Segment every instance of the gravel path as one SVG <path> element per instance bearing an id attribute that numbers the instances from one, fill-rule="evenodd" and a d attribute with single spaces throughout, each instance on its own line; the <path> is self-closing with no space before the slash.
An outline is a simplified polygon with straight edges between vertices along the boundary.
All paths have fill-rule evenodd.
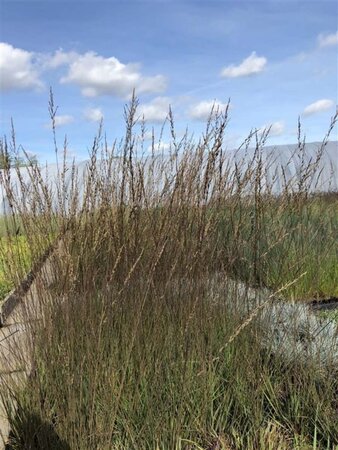
<path id="1" fill-rule="evenodd" d="M 4 450 L 9 434 L 9 426 L 7 418 L 7 407 L 13 408 L 15 405 L 9 403 L 6 397 L 6 392 L 12 385 L 23 387 L 31 371 L 30 345 L 31 345 L 30 333 L 34 330 L 34 325 L 40 321 L 42 316 L 41 312 L 42 298 L 44 303 L 50 298 L 49 287 L 53 281 L 52 256 L 49 256 L 37 274 L 31 282 L 26 292 L 18 302 L 16 298 L 14 309 L 7 316 L 4 324 L 0 329 L 0 450 Z"/>

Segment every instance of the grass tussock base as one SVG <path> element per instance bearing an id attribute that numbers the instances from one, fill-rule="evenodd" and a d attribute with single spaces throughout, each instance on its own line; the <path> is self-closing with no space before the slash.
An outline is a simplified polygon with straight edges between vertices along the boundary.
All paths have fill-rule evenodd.
<path id="1" fill-rule="evenodd" d="M 79 296 L 69 296 L 55 310 L 38 337 L 35 356 L 36 366 L 25 393 L 19 396 L 19 406 L 16 416 L 12 418 L 13 448 L 55 448 L 43 441 L 50 438 L 38 428 L 32 433 L 30 418 L 32 414 L 53 425 L 54 429 L 71 449 L 148 449 L 213 448 L 211 443 L 224 440 L 224 445 L 214 448 L 269 448 L 302 449 L 311 444 L 316 435 L 318 448 L 330 448 L 338 434 L 336 417 L 337 373 L 318 373 L 315 367 L 295 363 L 286 365 L 283 361 L 283 355 L 272 355 L 260 345 L 260 331 L 257 325 L 246 328 L 235 341 L 224 348 L 224 344 L 240 323 L 238 318 L 229 316 L 226 306 L 228 299 L 213 304 L 209 294 L 192 283 L 183 287 L 150 286 L 147 282 L 130 284 L 118 298 L 117 292 L 99 294 L 92 292 Z"/>
<path id="2" fill-rule="evenodd" d="M 24 393 L 17 398 L 19 406 L 16 415 L 12 418 L 13 448 L 54 448 L 48 443 L 49 435 L 31 422 L 32 414 L 49 424 L 72 449 L 165 449 L 212 448 L 212 443 L 217 441 L 225 443 L 214 448 L 280 449 L 312 448 L 313 440 L 317 440 L 317 448 L 332 448 L 337 436 L 337 374 L 327 372 L 321 374 L 309 365 L 293 364 L 285 365 L 282 355 L 273 356 L 260 346 L 258 326 L 250 326 L 220 352 L 239 323 L 238 318 L 228 316 L 226 303 L 212 303 L 209 295 L 192 283 L 183 287 L 168 288 L 137 283 L 129 286 L 119 298 L 112 293 L 70 296 L 53 311 L 54 315 L 46 324 L 36 343 L 35 370 Z"/>

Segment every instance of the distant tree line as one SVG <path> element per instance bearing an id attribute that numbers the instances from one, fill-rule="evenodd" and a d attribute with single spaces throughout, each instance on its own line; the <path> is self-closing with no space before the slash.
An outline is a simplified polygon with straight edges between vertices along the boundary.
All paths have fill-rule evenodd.
<path id="1" fill-rule="evenodd" d="M 34 155 L 27 157 L 21 157 L 12 155 L 7 152 L 0 152 L 0 169 L 3 169 L 15 167 L 26 167 L 31 165 L 32 164 L 37 164 L 38 162 L 36 155 Z"/>

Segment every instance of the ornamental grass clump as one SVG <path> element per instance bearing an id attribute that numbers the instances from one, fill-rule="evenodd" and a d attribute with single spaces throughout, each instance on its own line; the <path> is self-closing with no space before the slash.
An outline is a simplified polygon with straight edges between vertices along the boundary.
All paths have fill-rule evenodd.
<path id="1" fill-rule="evenodd" d="M 337 271 L 330 266 L 337 262 L 337 195 L 323 198 L 311 194 L 310 187 L 319 175 L 318 168 L 330 134 L 319 145 L 317 159 L 302 170 L 300 180 L 285 180 L 282 192 L 275 194 L 273 180 L 267 180 L 264 150 L 268 134 L 251 133 L 242 148 L 255 147 L 254 157 L 233 162 L 223 143 L 229 112 L 213 111 L 202 137 L 197 141 L 185 134 L 180 140 L 176 136 L 172 111 L 167 118 L 171 140 L 169 154 L 158 153 L 154 137 L 150 153 L 142 153 L 145 124 L 138 119 L 136 97 L 125 110 L 126 132 L 123 142 L 109 147 L 104 137 L 102 123 L 94 140 L 89 160 L 83 172 L 66 160 L 67 141 L 64 145 L 64 159 L 60 161 L 54 125 L 54 141 L 58 161 L 55 179 L 51 180 L 38 164 L 28 164 L 29 182 L 17 173 L 21 186 L 19 194 L 14 193 L 9 179 L 14 169 L 6 168 L 1 178 L 7 196 L 11 201 L 7 216 L 19 221 L 28 239 L 33 259 L 58 239 L 51 263 L 54 275 L 41 317 L 31 323 L 31 373 L 26 385 L 9 390 L 18 408 L 9 411 L 11 426 L 11 448 L 68 449 L 278 449 L 333 448 L 338 443 L 337 398 L 337 367 L 318 367 L 315 360 L 287 360 L 264 340 L 259 308 L 251 310 L 245 296 L 236 299 L 233 283 L 274 290 L 289 299 L 335 294 L 337 285 Z M 298 154 L 305 152 L 305 144 L 299 136 Z M 55 106 L 51 95 L 50 112 L 53 121 Z"/>

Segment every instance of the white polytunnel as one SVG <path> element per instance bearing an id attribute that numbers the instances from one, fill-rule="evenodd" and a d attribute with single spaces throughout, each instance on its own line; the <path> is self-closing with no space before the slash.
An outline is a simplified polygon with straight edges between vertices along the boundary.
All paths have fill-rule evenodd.
<path id="1" fill-rule="evenodd" d="M 297 190 L 301 179 L 306 179 L 306 188 L 308 192 L 315 193 L 338 192 L 338 141 L 329 141 L 324 144 L 317 142 L 305 144 L 303 148 L 297 144 L 287 145 L 265 146 L 258 151 L 254 148 L 233 150 L 224 150 L 225 160 L 224 167 L 231 177 L 236 170 L 244 171 L 246 167 L 254 167 L 260 160 L 261 166 L 262 189 L 268 189 L 270 193 L 277 195 L 287 187 Z M 11 191 L 15 193 L 15 197 L 23 202 L 34 195 L 34 189 L 40 189 L 39 196 L 44 195 L 41 186 L 47 186 L 50 197 L 57 203 L 58 177 L 58 170 L 62 170 L 62 163 L 59 167 L 54 163 L 40 167 L 41 181 L 40 187 L 31 171 L 24 167 L 19 169 L 11 168 L 9 172 Z M 80 201 L 84 194 L 90 166 L 90 160 L 75 163 L 74 167 L 69 167 L 64 174 L 63 186 L 66 199 L 71 197 L 71 191 L 74 186 L 74 169 L 76 174 L 76 185 Z M 163 162 L 170 157 L 162 154 L 157 156 L 158 164 L 152 164 L 150 159 L 143 160 L 145 175 L 151 166 L 153 182 L 157 182 L 157 188 L 161 191 L 161 185 L 173 166 L 169 164 L 165 166 L 166 174 L 161 173 L 164 167 Z M 10 202 L 4 187 L 3 176 L 0 180 L 1 191 L 0 208 L 1 215 L 9 210 Z M 121 158 L 115 158 L 113 172 L 114 180 L 117 185 L 121 179 L 119 173 L 122 169 Z M 108 182 L 105 161 L 99 160 L 95 163 L 97 176 L 102 169 L 102 180 Z M 250 193 L 250 183 L 245 188 Z M 176 160 L 180 162 L 180 155 Z M 205 157 L 209 157 L 206 152 Z"/>

